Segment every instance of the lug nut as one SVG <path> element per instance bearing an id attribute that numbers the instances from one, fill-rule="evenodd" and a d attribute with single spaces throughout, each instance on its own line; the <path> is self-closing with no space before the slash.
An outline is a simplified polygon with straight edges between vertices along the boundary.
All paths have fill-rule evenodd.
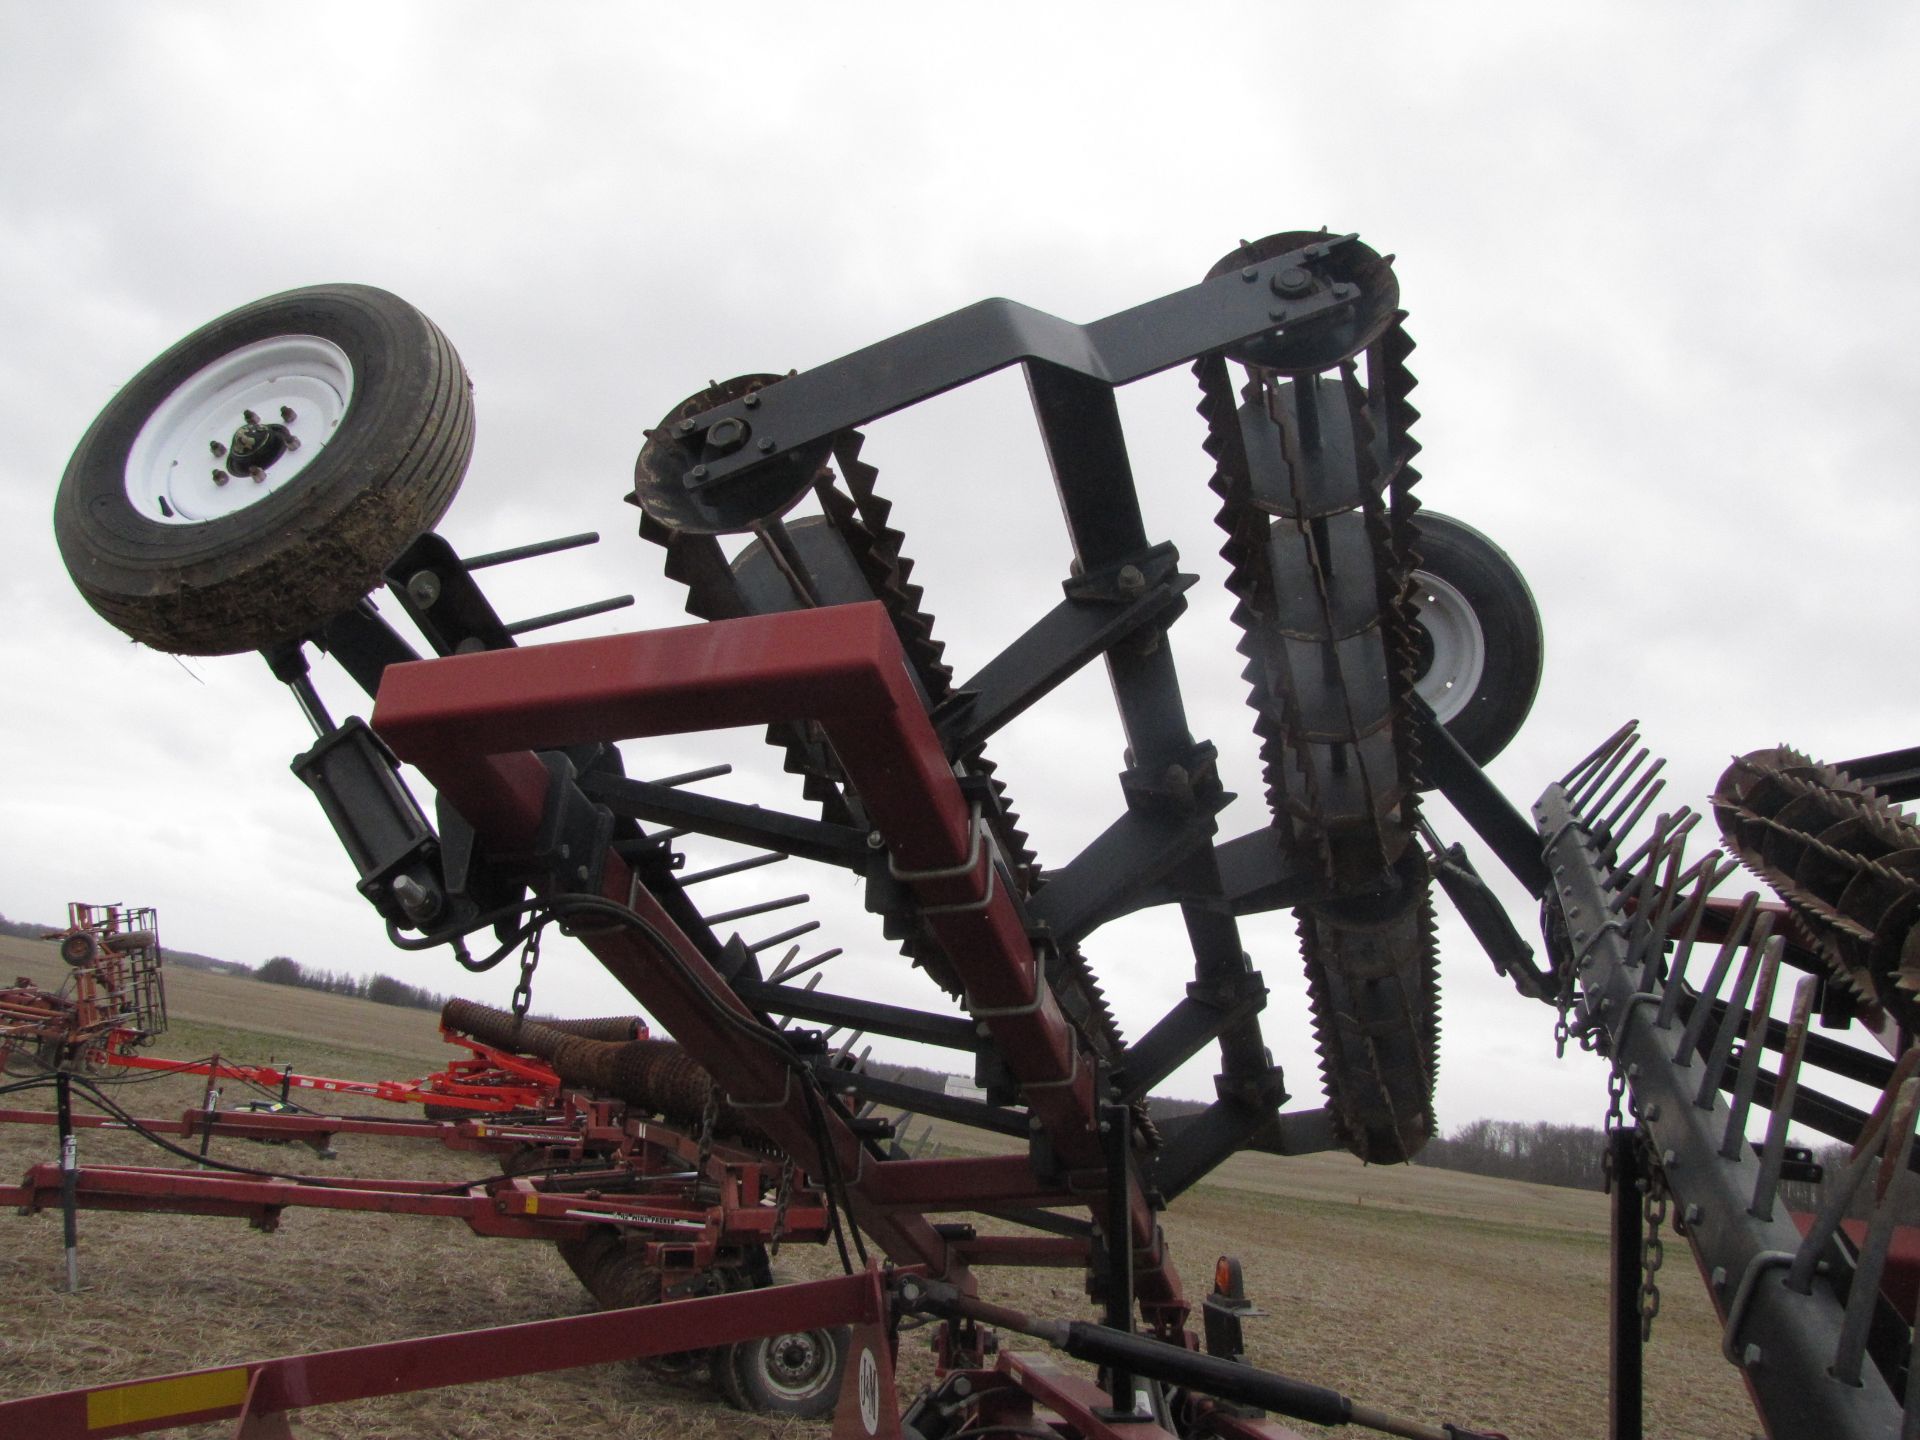
<path id="1" fill-rule="evenodd" d="M 296 413 L 288 406 L 282 405 L 279 410 L 279 414 L 283 423 L 290 424 L 294 423 L 297 418 Z"/>
<path id="2" fill-rule="evenodd" d="M 231 478 L 225 470 L 216 468 L 211 473 L 212 482 L 217 486 L 225 486 Z"/>
<path id="3" fill-rule="evenodd" d="M 227 448 L 224 444 L 217 440 L 213 440 L 209 442 L 210 453 L 216 458 L 224 458 L 227 453 Z"/>
<path id="4" fill-rule="evenodd" d="M 258 415 L 250 409 L 245 409 L 243 412 L 243 419 L 247 425 L 256 426 L 260 423 Z"/>

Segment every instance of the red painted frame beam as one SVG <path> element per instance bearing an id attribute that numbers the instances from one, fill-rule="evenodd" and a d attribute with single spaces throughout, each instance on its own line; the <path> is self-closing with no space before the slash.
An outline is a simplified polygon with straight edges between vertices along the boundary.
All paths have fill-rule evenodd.
<path id="1" fill-rule="evenodd" d="M 971 1010 L 989 1026 L 1056 1152 L 1070 1169 L 1099 1170 L 1104 1165 L 1092 1068 L 1047 986 L 990 846 L 977 846 L 969 806 L 910 680 L 905 658 L 884 607 L 875 601 L 389 666 L 376 701 L 372 725 L 401 759 L 413 762 L 498 854 L 530 849 L 545 804 L 546 772 L 531 751 L 594 742 L 795 720 L 820 723 L 896 864 L 931 911 L 927 920 L 966 985 Z M 773 1107 L 755 1114 L 775 1141 L 804 1162 L 815 1152 L 803 1103 L 776 1057 L 715 1016 L 715 1008 L 745 1009 L 616 856 L 608 856 L 603 894 L 637 908 L 672 943 L 678 965 L 662 965 L 639 935 L 606 931 L 581 936 L 613 974 L 714 1073 L 725 1075 L 734 1100 Z M 893 1255 L 945 1268 L 938 1237 L 917 1217 L 865 1204 L 867 1154 L 844 1127 L 829 1121 L 857 1217 Z M 1133 1185 L 1127 1221 L 1140 1256 L 1139 1297 L 1163 1322 L 1184 1316 L 1186 1307 L 1144 1191 Z"/>
<path id="2" fill-rule="evenodd" d="M 885 1281 L 873 1270 L 850 1276 L 760 1290 L 204 1369 L 129 1383 L 94 1386 L 0 1403 L 0 1436 L 33 1435 L 38 1440 L 82 1440 L 155 1431 L 247 1414 L 255 1418 L 291 1410 L 698 1349 L 758 1336 L 846 1324 L 882 1325 L 887 1318 Z"/>

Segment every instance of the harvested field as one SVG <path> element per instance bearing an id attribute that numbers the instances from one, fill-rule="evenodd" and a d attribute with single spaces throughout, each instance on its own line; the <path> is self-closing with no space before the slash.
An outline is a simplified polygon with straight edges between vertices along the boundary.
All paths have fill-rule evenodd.
<path id="1" fill-rule="evenodd" d="M 1239 1253 L 1254 1297 L 1271 1313 L 1246 1327 L 1255 1362 L 1426 1418 L 1500 1429 L 1516 1439 L 1604 1435 L 1606 1202 L 1601 1196 L 1421 1169 L 1367 1167 L 1337 1155 L 1288 1160 L 1239 1156 L 1170 1211 L 1166 1226 L 1191 1294 L 1203 1292 L 1217 1253 Z M 81 1213 L 81 1294 L 62 1294 L 59 1217 L 0 1217 L 0 1398 L 242 1359 L 584 1312 L 585 1295 L 548 1245 L 480 1239 L 445 1221 L 290 1211 L 277 1234 L 256 1233 L 235 1220 Z M 825 1434 L 824 1428 L 741 1416 L 700 1386 L 664 1382 L 630 1366 L 613 1366 L 304 1413 L 295 1418 L 302 1436 L 503 1437 L 507 1435 L 761 1437 Z M 362 1079 L 420 1074 L 443 1061 L 432 1015 L 240 979 L 177 970 L 168 977 L 174 1026 L 159 1053 L 282 1063 Z M 1758 1429 L 1735 1372 L 1718 1357 L 1718 1329 L 1683 1245 L 1669 1245 L 1663 1308 L 1647 1358 L 1650 1437 L 1740 1437 Z M 333 1162 L 300 1150 L 216 1143 L 215 1156 L 245 1165 L 459 1180 L 483 1173 L 475 1158 L 390 1140 L 346 1135 Z M 1087 1315 L 1077 1273 L 992 1270 L 982 1286 L 989 1297 L 1049 1313 Z M 167 1079 L 111 1092 L 137 1114 L 176 1115 L 199 1100 L 199 1082 Z M 0 1174 L 15 1175 L 54 1152 L 51 1128 L 0 1128 Z M 93 1131 L 82 1136 L 81 1162 L 166 1163 L 136 1137 Z M 0 971 L 47 977 L 58 966 L 49 946 L 0 938 Z M 777 1265 L 790 1278 L 830 1272 L 829 1249 L 785 1251 Z M 909 1386 L 931 1373 L 920 1336 L 903 1336 L 902 1368 Z M 28 1092 L 27 1104 L 51 1106 L 45 1092 Z M 224 1425 L 171 1433 L 226 1434 Z"/>

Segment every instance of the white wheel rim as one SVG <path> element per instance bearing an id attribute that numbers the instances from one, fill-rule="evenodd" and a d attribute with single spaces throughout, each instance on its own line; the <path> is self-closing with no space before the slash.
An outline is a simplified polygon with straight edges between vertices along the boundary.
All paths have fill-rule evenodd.
<path id="1" fill-rule="evenodd" d="M 177 387 L 154 408 L 131 446 L 125 470 L 125 492 L 132 506 L 143 518 L 163 524 L 200 525 L 244 510 L 284 488 L 308 466 L 333 437 L 352 400 L 354 376 L 351 361 L 335 343 L 314 335 L 284 335 L 256 342 L 223 355 Z M 235 473 L 231 466 L 246 458 L 245 448 L 235 449 L 250 412 L 259 422 L 253 433 L 274 432 L 264 463 L 252 473 Z"/>
<path id="2" fill-rule="evenodd" d="M 1485 668 L 1485 640 L 1481 624 L 1463 594 L 1446 580 L 1426 572 L 1415 571 L 1412 582 L 1417 621 L 1426 631 L 1432 643 L 1432 660 L 1425 674 L 1416 680 L 1415 689 L 1442 723 L 1450 721 L 1466 709 L 1480 684 Z"/>
<path id="3" fill-rule="evenodd" d="M 818 1331 L 792 1332 L 768 1338 L 765 1343 L 763 1373 L 770 1387 L 790 1398 L 806 1398 L 822 1389 L 831 1374 L 831 1346 Z"/>

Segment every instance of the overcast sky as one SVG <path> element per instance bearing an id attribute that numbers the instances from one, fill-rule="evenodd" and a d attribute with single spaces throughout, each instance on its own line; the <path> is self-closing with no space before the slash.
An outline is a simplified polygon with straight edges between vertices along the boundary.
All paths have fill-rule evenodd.
<path id="1" fill-rule="evenodd" d="M 169 943 L 229 958 L 373 971 L 501 1002 L 510 984 L 390 950 L 317 806 L 285 767 L 311 733 L 256 657 L 182 661 L 130 645 L 79 600 L 52 544 L 51 501 L 72 446 L 113 392 L 176 338 L 249 299 L 326 280 L 379 284 L 419 306 L 451 336 L 474 378 L 480 437 L 466 483 L 441 529 L 466 553 L 592 528 L 598 549 L 487 576 L 507 619 L 631 590 L 639 607 L 554 637 L 685 619 L 624 503 L 643 429 L 710 377 L 809 366 L 992 294 L 1085 322 L 1192 283 L 1241 238 L 1326 224 L 1394 253 L 1414 338 L 1424 502 L 1487 531 L 1527 573 L 1545 618 L 1548 666 L 1531 722 L 1492 772 L 1519 805 L 1630 715 L 1672 761 L 1673 795 L 1699 803 L 1730 754 L 1784 740 L 1831 759 L 1913 743 L 1914 494 L 1920 13 L 1908 6 L 1180 6 L 899 6 L 653 6 L 0 4 L 0 522 L 8 541 L 0 662 L 10 687 L 0 785 L 0 912 L 47 920 L 71 898 L 157 904 Z M 871 429 L 869 445 L 957 669 L 968 673 L 1057 598 L 1068 552 L 1020 383 L 1007 375 Z M 1237 833 L 1260 823 L 1258 774 L 1223 597 L 1191 379 L 1182 370 L 1122 395 L 1149 521 L 1203 580 L 1173 638 L 1197 732 L 1222 748 Z M 1440 1116 L 1598 1121 L 1605 1093 L 1592 1062 L 1554 1063 L 1548 1011 L 1517 999 L 1450 918 L 1445 925 Z M 1058 866 L 1119 812 L 1117 730 L 1098 674 L 1021 720 L 993 749 L 1044 861 Z M 710 888 L 709 909 L 809 889 L 835 989 L 917 995 L 845 877 L 786 865 Z M 1187 955 L 1165 916 L 1099 934 L 1089 946 L 1130 1038 L 1177 1000 Z M 1319 1098 L 1290 916 L 1245 927 L 1274 995 L 1263 1024 L 1299 1105 Z M 725 758 L 744 766 L 714 792 L 800 809 L 754 736 L 630 746 L 629 771 L 654 776 Z M 620 1009 L 622 994 L 584 953 L 550 946 L 535 1003 L 568 1014 Z M 1206 1098 L 1212 1063 L 1195 1063 L 1169 1088 Z M 337 713 L 354 707 L 350 684 L 322 678 Z"/>

